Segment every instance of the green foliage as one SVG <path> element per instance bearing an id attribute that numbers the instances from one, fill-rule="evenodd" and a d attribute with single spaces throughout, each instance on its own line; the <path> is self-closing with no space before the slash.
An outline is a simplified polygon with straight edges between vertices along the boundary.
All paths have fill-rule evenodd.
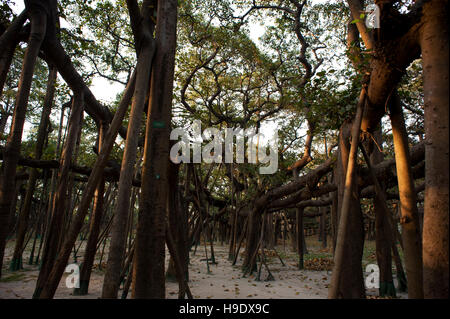
<path id="1" fill-rule="evenodd" d="M 312 154 L 313 161 L 304 168 L 302 175 L 325 161 L 328 156 L 325 151 L 336 143 L 339 128 L 343 121 L 353 117 L 363 75 L 369 69 L 371 55 L 364 50 L 356 71 L 347 57 L 356 44 L 347 51 L 346 36 L 349 10 L 343 1 L 338 1 L 319 4 L 308 0 L 299 19 L 292 13 L 297 9 L 293 1 L 279 0 L 232 1 L 228 0 L 180 0 L 179 7 L 174 99 L 172 127 L 183 127 L 190 132 L 192 120 L 201 120 L 203 127 L 229 128 L 277 127 L 279 136 L 279 171 L 273 175 L 259 175 L 258 165 L 242 164 L 234 166 L 234 175 L 245 187 L 241 200 L 246 204 L 263 192 L 292 180 L 292 173 L 286 169 L 301 157 L 310 124 L 314 124 Z M 124 86 L 136 65 L 135 45 L 125 0 L 59 0 L 60 22 L 59 38 L 77 70 L 89 86 L 100 78 Z M 423 90 L 421 65 L 415 61 L 409 68 L 399 88 L 400 97 L 405 105 L 408 128 L 419 139 L 423 133 Z M 32 156 L 45 95 L 48 72 L 46 63 L 38 58 L 26 119 L 25 132 L 21 152 L 23 156 Z M 59 159 L 57 149 L 61 110 L 73 94 L 66 84 L 58 77 L 49 133 L 42 159 Z M 16 52 L 0 102 L 2 120 L 11 118 L 26 45 L 21 45 Z M 213 197 L 230 201 L 232 189 L 224 165 L 216 165 L 209 173 L 210 165 L 201 164 L 198 170 L 203 179 L 210 173 L 208 184 Z M 97 137 L 97 125 L 85 114 L 76 164 L 91 167 L 97 156 L 94 151 Z M 8 25 L 13 18 L 12 0 L 5 0 L 0 6 L 0 25 Z M 119 137 L 110 158 L 120 163 L 125 145 Z M 122 91 L 111 92 L 109 109 L 114 112 L 122 95 Z M 386 147 L 385 156 L 391 156 L 391 139 L 388 126 L 384 138 Z M 67 128 L 68 108 L 66 108 L 61 129 L 63 138 Z M 10 121 L 1 132 L 1 144 L 5 142 Z M 258 25 L 262 30 L 262 34 L 257 40 L 253 34 Z M 301 58 L 302 53 L 310 66 L 310 71 Z M 303 46 L 298 31 L 309 46 Z M 143 134 L 146 119 L 144 115 L 141 130 Z M 128 125 L 128 113 L 124 121 L 124 127 Z M 365 18 L 363 13 L 353 23 Z M 252 10 L 254 4 L 262 7 Z"/>

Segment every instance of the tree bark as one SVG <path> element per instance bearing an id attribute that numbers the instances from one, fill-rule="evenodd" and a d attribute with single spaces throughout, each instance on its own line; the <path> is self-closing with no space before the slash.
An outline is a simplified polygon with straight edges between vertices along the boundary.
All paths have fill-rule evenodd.
<path id="1" fill-rule="evenodd" d="M 189 299 L 194 299 L 188 285 L 186 273 L 187 269 L 187 262 L 182 260 L 179 254 L 180 250 L 177 250 L 176 245 L 172 237 L 170 225 L 166 225 L 166 242 L 172 259 L 174 264 L 175 272 L 177 279 L 179 283 L 179 299 L 184 299 L 184 296 L 187 295 Z"/>
<path id="2" fill-rule="evenodd" d="M 4 85 L 6 81 L 8 72 L 14 55 L 15 50 L 20 41 L 18 34 L 19 34 L 20 29 L 27 19 L 27 14 L 25 9 L 11 24 L 6 31 L 1 34 L 0 41 L 0 48 L 2 48 L 2 52 L 0 54 L 0 97 L 2 96 Z M 0 130 L 0 134 L 4 131 Z"/>
<path id="3" fill-rule="evenodd" d="M 424 294 L 425 298 L 449 298 L 449 172 L 448 168 L 449 158 L 449 95 L 448 91 L 449 85 L 449 58 L 448 1 L 427 1 L 423 7 L 424 16 L 423 20 L 424 24 L 421 35 L 421 43 L 423 63 L 425 114 L 425 133 L 426 137 L 425 178 L 426 182 L 423 230 L 423 270 Z"/>
<path id="4" fill-rule="evenodd" d="M 17 37 L 17 33 L 18 33 L 29 16 L 28 10 L 26 7 L 12 22 L 8 27 L 0 36 L 0 47 L 5 47 L 10 43 Z"/>
<path id="5" fill-rule="evenodd" d="M 357 107 L 357 112 L 351 130 L 351 146 L 348 152 L 348 162 L 345 149 L 348 149 L 346 136 L 340 136 L 340 157 L 343 167 L 342 172 L 345 172 L 345 181 L 343 186 L 344 190 L 340 210 L 338 231 L 334 259 L 334 264 L 329 291 L 328 298 L 332 299 L 341 298 L 365 298 L 365 292 L 361 262 L 362 256 L 364 235 L 363 232 L 362 215 L 360 209 L 359 196 L 356 181 L 356 168 L 357 150 L 360 137 L 360 127 L 365 101 L 365 89 L 362 89 Z"/>
<path id="6" fill-rule="evenodd" d="M 91 217 L 90 218 L 90 223 L 88 239 L 86 244 L 83 261 L 80 271 L 80 287 L 74 289 L 73 294 L 76 295 L 87 295 L 88 293 L 89 283 L 94 262 L 102 218 L 104 211 L 104 201 L 105 179 L 102 178 L 96 189 L 94 196 L 94 200 Z M 101 124 L 98 135 L 98 149 L 101 150 L 105 134 L 107 128 Z"/>
<path id="7" fill-rule="evenodd" d="M 170 130 L 175 57 L 177 17 L 177 0 L 159 0 L 157 10 L 156 41 L 156 51 L 152 68 L 149 104 L 146 127 L 146 137 L 145 141 L 141 192 L 136 240 L 136 251 L 134 264 L 132 294 L 133 298 L 165 298 L 165 278 L 164 274 L 166 217 L 168 194 L 168 171 Z"/>
<path id="8" fill-rule="evenodd" d="M 171 257 L 166 277 L 177 278 L 177 267 L 181 267 L 183 276 L 183 281 L 187 281 L 189 277 L 188 268 L 189 258 L 187 224 L 186 211 L 180 197 L 180 190 L 178 185 L 179 175 L 179 165 L 173 163 L 169 163 L 169 180 L 170 184 L 169 203 L 169 217 L 168 215 L 170 229 L 168 230 L 172 235 L 175 244 L 174 248 L 178 257 L 180 265 L 176 265 L 175 258 Z M 182 288 L 182 281 L 180 284 L 180 288 Z"/>
<path id="9" fill-rule="evenodd" d="M 247 226 L 248 228 L 247 232 L 246 243 L 245 256 L 242 268 L 243 268 L 244 273 L 250 273 L 256 271 L 256 260 L 252 257 L 257 253 L 259 240 L 259 235 L 261 231 L 261 226 L 262 220 L 260 211 L 252 210 L 249 218 Z"/>
<path id="10" fill-rule="evenodd" d="M 18 41 L 17 42 L 17 43 L 8 43 L 3 49 L 1 53 L 0 54 L 0 97 L 2 96 L 3 90 L 11 64 L 14 54 Z M 3 118 L 2 118 L 2 122 L 6 122 L 7 121 Z M 2 113 L 2 117 L 6 115 L 4 115 Z M 3 132 L 4 131 L 0 131 L 2 134 Z"/>
<path id="11" fill-rule="evenodd" d="M 298 269 L 300 270 L 304 269 L 304 239 L 304 232 L 303 215 L 304 209 L 305 208 L 301 207 L 296 209 L 296 227 L 297 239 L 298 261 Z"/>
<path id="12" fill-rule="evenodd" d="M 57 189 L 53 198 L 53 208 L 50 223 L 47 232 L 47 237 L 45 241 L 41 268 L 34 293 L 33 298 L 39 298 L 42 289 L 46 283 L 52 267 L 57 257 L 57 252 L 60 242 L 62 231 L 62 224 L 64 215 L 66 211 L 66 207 L 70 167 L 72 163 L 75 148 L 81 126 L 81 119 L 84 107 L 83 94 L 75 92 L 70 116 L 68 120 L 68 132 L 67 136 L 61 157 L 60 169 L 58 175 Z"/>
<path id="13" fill-rule="evenodd" d="M 397 288 L 399 291 L 404 292 L 407 290 L 407 282 L 402 263 L 397 247 L 396 243 L 393 241 L 392 246 L 392 252 L 396 267 L 396 273 L 398 285 Z"/>
<path id="14" fill-rule="evenodd" d="M 12 198 L 14 194 L 14 186 L 17 164 L 20 154 L 21 142 L 25 117 L 36 60 L 46 31 L 46 22 L 47 18 L 44 12 L 38 8 L 34 8 L 31 12 L 31 30 L 29 40 L 24 59 L 15 105 L 11 130 L 5 148 L 3 164 L 2 163 L 0 178 L 0 277 L 3 262 L 3 258 L 6 241 L 6 237 L 9 229 L 9 220 Z"/>
<path id="15" fill-rule="evenodd" d="M 394 144 L 396 167 L 401 208 L 401 217 L 400 222 L 402 226 L 402 234 L 405 257 L 405 265 L 408 282 L 408 297 L 414 299 L 423 297 L 422 252 L 419 221 L 414 183 L 412 173 L 410 156 L 408 144 L 408 139 L 403 114 L 397 94 L 393 92 L 390 105 L 390 114 Z"/>
<path id="16" fill-rule="evenodd" d="M 380 285 L 379 291 L 381 296 L 395 296 L 395 288 L 392 277 L 392 260 L 391 256 L 392 238 L 391 231 L 392 227 L 388 218 L 390 212 L 388 207 L 384 189 L 382 185 L 378 180 L 372 166 L 372 161 L 375 162 L 382 160 L 382 155 L 372 152 L 372 159 L 370 158 L 362 144 L 359 144 L 365 161 L 369 169 L 376 191 L 376 195 L 374 201 L 376 237 L 376 254 L 378 265 L 380 269 L 380 277 L 379 281 Z M 381 132 L 379 129 L 376 140 L 380 141 Z"/>
<path id="17" fill-rule="evenodd" d="M 99 154 L 89 177 L 79 204 L 77 213 L 72 223 L 63 245 L 60 251 L 47 281 L 41 293 L 38 297 L 43 298 L 51 298 L 53 297 L 63 273 L 72 248 L 83 225 L 84 219 L 87 213 L 95 191 L 100 180 L 116 138 L 132 96 L 134 89 L 135 77 L 134 73 L 126 89 L 106 135 L 104 144 Z"/>
<path id="18" fill-rule="evenodd" d="M 19 220 L 16 238 L 14 253 L 11 261 L 10 270 L 17 270 L 22 269 L 22 257 L 23 245 L 28 226 L 28 221 L 31 208 L 32 199 L 34 194 L 38 173 L 37 169 L 33 168 L 31 170 L 26 193 L 21 212 L 20 210 Z M 34 152 L 34 156 L 36 160 L 40 160 L 43 152 L 44 144 L 48 134 L 48 127 L 50 120 L 49 118 L 53 102 L 57 71 L 53 66 L 49 66 L 49 72 L 46 95 L 44 99 L 42 112 Z"/>
<path id="19" fill-rule="evenodd" d="M 396 296 L 396 293 L 392 275 L 392 257 L 391 253 L 392 243 L 392 228 L 389 223 L 388 216 L 391 211 L 385 209 L 386 205 L 385 191 L 383 183 L 381 181 L 380 184 L 381 189 L 377 190 L 377 194 L 374 198 L 375 227 L 376 251 L 377 262 L 380 270 L 380 285 L 379 292 L 380 296 Z M 372 151 L 370 155 L 370 165 L 373 166 L 383 161 L 383 154 L 376 146 L 372 144 Z M 376 144 L 381 148 L 382 144 L 382 137 L 381 122 L 380 124 L 380 128 L 375 131 L 373 135 Z M 370 166 L 371 173 L 372 171 L 375 179 L 377 177 Z M 384 192 L 381 196 L 379 192 Z M 374 181 L 375 186 L 377 181 Z"/>
<path id="20" fill-rule="evenodd" d="M 331 215 L 330 221 L 331 223 L 331 227 L 332 249 L 333 255 L 334 257 L 337 238 L 338 218 L 338 209 L 339 205 L 338 201 L 339 195 L 338 197 L 338 192 L 333 192 L 331 196 L 332 196 Z M 333 172 L 333 177 L 332 179 L 334 183 L 335 181 L 338 173 L 337 169 L 334 169 Z"/>
<path id="21" fill-rule="evenodd" d="M 347 0 L 347 2 L 351 11 L 352 18 L 357 21 L 355 24 L 360 35 L 365 45 L 367 50 L 371 51 L 374 47 L 374 41 L 373 36 L 369 29 L 366 26 L 364 19 L 359 18 L 362 12 L 363 14 L 365 9 L 363 6 L 365 0 Z"/>
<path id="22" fill-rule="evenodd" d="M 148 92 L 152 58 L 154 53 L 154 46 L 151 37 L 144 42 L 138 59 L 136 83 L 128 127 L 126 144 L 123 157 L 119 182 L 117 199 L 111 235 L 111 239 L 106 271 L 103 285 L 102 298 L 117 298 L 120 282 L 119 277 L 125 254 L 127 217 L 129 216 L 130 200 L 130 196 L 136 160 L 139 135 L 141 126 L 145 100 Z"/>

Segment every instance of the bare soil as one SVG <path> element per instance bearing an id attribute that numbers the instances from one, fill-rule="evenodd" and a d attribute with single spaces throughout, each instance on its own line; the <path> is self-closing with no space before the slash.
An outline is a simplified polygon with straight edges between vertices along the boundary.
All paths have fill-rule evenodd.
<path id="1" fill-rule="evenodd" d="M 241 266 L 243 260 L 242 251 L 235 266 L 228 259 L 228 246 L 216 243 L 214 247 L 216 264 L 209 264 L 209 272 L 204 247 L 199 245 L 194 255 L 194 248 L 190 254 L 189 273 L 190 277 L 189 286 L 195 298 L 202 299 L 249 299 L 253 298 L 260 299 L 322 299 L 327 298 L 329 284 L 331 277 L 332 256 L 328 249 L 320 249 L 320 243 L 308 237 L 307 243 L 309 254 L 305 256 L 305 270 L 298 270 L 296 253 L 292 252 L 287 244 L 276 247 L 277 254 L 283 259 L 284 267 L 273 250 L 266 250 L 268 268 L 273 276 L 273 280 L 267 280 L 269 275 L 267 270 L 263 265 L 259 281 L 254 274 L 244 277 Z M 29 252 L 25 249 L 24 260 L 24 269 L 16 272 L 11 272 L 8 268 L 12 253 L 13 243 L 9 242 L 7 246 L 3 272 L 0 282 L 0 299 L 28 299 L 32 297 L 38 275 L 38 266 L 27 264 Z M 66 287 L 66 279 L 69 274 L 64 275 L 56 292 L 55 299 L 94 299 L 99 298 L 101 294 L 106 256 L 105 252 L 102 263 L 103 269 L 99 268 L 99 253 L 97 255 L 89 287 L 89 294 L 85 296 L 72 296 L 72 289 Z M 168 280 L 166 286 L 166 297 L 171 299 L 177 298 L 178 284 Z M 366 244 L 365 259 L 365 264 L 373 263 L 373 242 Z M 367 289 L 368 297 L 377 295 L 377 289 Z M 406 294 L 397 294 L 401 298 L 406 298 Z M 208 256 L 211 257 L 210 250 L 208 246 Z M 81 261 L 79 256 L 76 263 Z"/>

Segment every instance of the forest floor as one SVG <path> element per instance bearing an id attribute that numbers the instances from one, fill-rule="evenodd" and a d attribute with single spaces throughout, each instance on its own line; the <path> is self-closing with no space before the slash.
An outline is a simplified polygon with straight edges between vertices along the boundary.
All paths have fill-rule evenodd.
<path id="1" fill-rule="evenodd" d="M 198 246 L 195 254 L 193 249 L 190 254 L 189 276 L 190 276 L 189 286 L 194 297 L 200 299 L 275 299 L 279 298 L 288 299 L 322 299 L 327 298 L 329 284 L 331 277 L 332 255 L 329 249 L 322 249 L 316 238 L 308 237 L 306 241 L 309 253 L 305 256 L 305 270 L 298 270 L 297 263 L 298 258 L 296 253 L 292 251 L 288 243 L 278 245 L 275 249 L 285 264 L 284 267 L 274 250 L 265 250 L 267 258 L 267 264 L 275 280 L 265 281 L 268 277 L 268 271 L 263 265 L 259 282 L 255 279 L 257 274 L 244 277 L 241 268 L 243 257 L 242 250 L 235 266 L 228 259 L 228 246 L 215 243 L 214 252 L 216 264 L 209 264 L 209 270 L 206 262 L 205 248 L 203 244 Z M 29 248 L 25 249 L 23 271 L 12 272 L 8 269 L 14 242 L 8 242 L 0 284 L 0 299 L 27 299 L 32 297 L 38 275 L 38 265 L 28 265 Z M 68 274 L 64 275 L 56 292 L 55 298 L 62 299 L 95 299 L 101 296 L 106 255 L 106 251 L 102 264 L 102 269 L 99 269 L 99 258 L 95 261 L 89 288 L 89 294 L 85 296 L 72 296 L 72 289 L 67 288 L 65 282 Z M 366 241 L 363 260 L 363 267 L 371 263 L 376 263 L 375 252 L 375 245 L 373 241 Z M 166 298 L 177 298 L 178 284 L 168 280 L 166 286 Z M 368 299 L 377 295 L 377 289 L 367 289 Z M 397 298 L 408 298 L 405 293 L 397 293 Z M 211 258 L 211 251 L 208 243 L 208 257 Z"/>

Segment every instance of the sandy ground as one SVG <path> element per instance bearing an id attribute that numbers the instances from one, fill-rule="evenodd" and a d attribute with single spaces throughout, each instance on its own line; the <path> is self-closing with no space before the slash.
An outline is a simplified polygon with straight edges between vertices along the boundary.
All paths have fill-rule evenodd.
<path id="1" fill-rule="evenodd" d="M 217 247 L 216 256 L 217 264 L 210 265 L 210 273 L 208 273 L 206 261 L 199 261 L 204 258 L 204 250 L 196 252 L 202 257 L 192 256 L 192 266 L 190 270 L 190 288 L 195 298 L 218 298 L 222 299 L 245 298 L 259 298 L 263 299 L 280 298 L 285 298 L 289 299 L 298 298 L 327 298 L 327 286 L 329 282 L 331 272 L 321 271 L 298 270 L 295 261 L 290 258 L 284 258 L 285 266 L 275 257 L 270 258 L 271 260 L 268 264 L 270 270 L 275 279 L 272 281 L 265 281 L 268 275 L 267 271 L 264 266 L 261 275 L 261 281 L 256 281 L 254 275 L 250 276 L 244 278 L 241 268 L 242 258 L 235 267 L 227 260 L 228 254 L 228 247 Z M 178 289 L 173 285 L 168 285 L 167 290 L 169 298 L 176 298 Z"/>
<path id="2" fill-rule="evenodd" d="M 238 258 L 237 265 L 233 266 L 228 259 L 228 247 L 217 245 L 214 247 L 216 264 L 209 264 L 209 272 L 206 264 L 204 247 L 199 246 L 195 255 L 191 251 L 190 258 L 190 279 L 189 286 L 194 297 L 200 299 L 249 299 L 253 298 L 262 299 L 320 299 L 327 298 L 328 286 L 331 276 L 331 271 L 323 270 L 298 270 L 296 263 L 296 254 L 291 252 L 285 247 L 276 247 L 286 265 L 284 267 L 276 256 L 269 257 L 268 265 L 274 277 L 273 281 L 265 281 L 268 274 L 264 266 L 261 275 L 261 281 L 257 281 L 254 275 L 244 277 L 241 269 L 242 257 Z M 5 258 L 2 279 L 0 283 L 0 298 L 27 299 L 32 297 L 38 275 L 37 266 L 30 266 L 24 262 L 24 270 L 13 273 L 6 269 L 10 258 Z M 98 264 L 94 264 L 95 268 L 92 274 L 89 289 L 89 294 L 85 296 L 72 296 L 72 289 L 67 288 L 65 283 L 67 274 L 64 275 L 56 292 L 55 298 L 62 299 L 72 298 L 81 299 L 95 299 L 100 297 L 101 293 L 104 272 L 98 269 Z M 178 283 L 168 281 L 166 285 L 166 298 L 177 298 L 178 288 Z M 376 289 L 367 290 L 368 295 L 377 295 Z"/>

